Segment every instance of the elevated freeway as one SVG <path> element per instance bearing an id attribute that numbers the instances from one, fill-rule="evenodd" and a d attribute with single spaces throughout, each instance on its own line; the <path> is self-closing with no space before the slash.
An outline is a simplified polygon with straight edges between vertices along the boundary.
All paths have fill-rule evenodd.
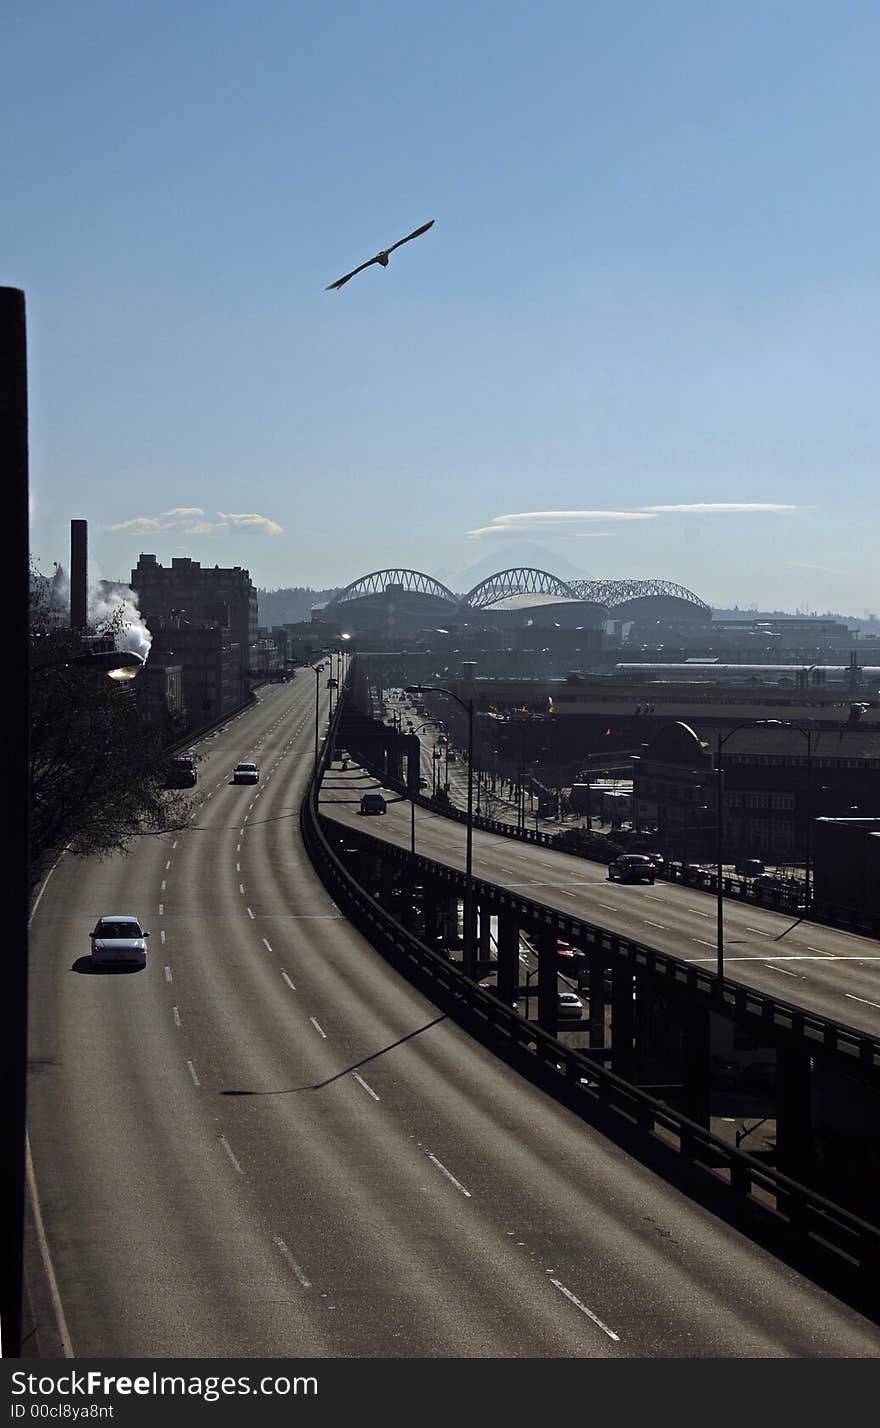
<path id="1" fill-rule="evenodd" d="M 303 676 L 263 691 L 256 706 L 202 742 L 198 801 L 185 832 L 140 841 L 129 858 L 60 861 L 40 895 L 32 923 L 29 1130 L 35 1202 L 57 1283 L 61 1318 L 55 1341 L 44 1329 L 53 1309 L 42 1297 L 39 1254 L 28 1244 L 29 1283 L 42 1325 L 40 1351 L 77 1357 L 878 1357 L 879 1328 L 651 1173 L 475 1043 L 393 970 L 342 916 L 313 871 L 298 837 L 298 810 L 312 767 L 315 689 Z M 135 911 L 152 931 L 146 971 L 93 975 L 85 959 L 88 929 L 107 911 Z M 525 850 L 507 842 L 491 854 L 512 879 L 562 884 L 557 861 L 525 864 Z M 417 836 L 454 855 L 461 829 L 420 815 Z M 409 836 L 407 814 L 399 806 L 370 825 L 392 837 Z M 230 769 L 246 757 L 262 766 L 258 787 L 231 785 Z M 333 779 L 326 798 L 350 795 Z M 353 804 L 336 803 L 341 818 L 353 816 Z"/>

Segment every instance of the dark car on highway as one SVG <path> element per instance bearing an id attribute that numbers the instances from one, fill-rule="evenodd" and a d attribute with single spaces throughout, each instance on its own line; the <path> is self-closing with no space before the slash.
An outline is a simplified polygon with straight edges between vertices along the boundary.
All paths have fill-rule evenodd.
<path id="1" fill-rule="evenodd" d="M 641 882 L 654 883 L 656 874 L 656 866 L 649 856 L 641 854 L 623 854 L 611 863 L 608 868 L 608 876 L 610 880 L 618 880 L 622 882 Z"/>

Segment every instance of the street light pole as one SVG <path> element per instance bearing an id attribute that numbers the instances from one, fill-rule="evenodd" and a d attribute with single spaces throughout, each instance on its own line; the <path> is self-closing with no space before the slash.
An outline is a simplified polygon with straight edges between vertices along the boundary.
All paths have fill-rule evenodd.
<path id="1" fill-rule="evenodd" d="M 450 697 L 466 711 L 468 718 L 468 763 L 466 845 L 465 868 L 463 969 L 466 976 L 473 978 L 475 966 L 473 915 L 472 857 L 473 837 L 473 744 L 474 714 L 473 699 L 466 701 L 453 691 L 443 687 L 430 685 L 405 686 L 405 692 L 409 694 L 420 694 L 426 692 L 440 692 Z"/>
<path id="2" fill-rule="evenodd" d="M 805 876 L 804 899 L 805 910 L 809 912 L 811 891 L 811 811 L 812 789 L 812 730 L 794 721 L 774 719 L 754 719 L 740 722 L 723 734 L 719 731 L 717 742 L 716 766 L 716 928 L 717 974 L 719 983 L 723 976 L 724 937 L 723 920 L 723 889 L 722 882 L 723 860 L 723 785 L 722 752 L 727 740 L 739 730 L 746 727 L 761 728 L 786 728 L 795 729 L 807 739 L 807 824 L 805 836 Z"/>
<path id="3" fill-rule="evenodd" d="M 315 694 L 314 753 L 314 771 L 313 778 L 315 790 L 315 797 L 317 800 L 317 785 L 319 750 L 319 685 L 320 675 L 324 667 L 322 663 L 312 667 L 316 677 Z"/>

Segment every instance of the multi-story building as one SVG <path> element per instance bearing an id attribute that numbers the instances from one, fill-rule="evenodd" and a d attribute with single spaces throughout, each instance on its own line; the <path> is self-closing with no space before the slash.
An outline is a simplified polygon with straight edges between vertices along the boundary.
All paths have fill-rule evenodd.
<path id="1" fill-rule="evenodd" d="M 247 695 L 247 684 L 241 673 L 240 647 L 230 636 L 230 629 L 218 623 L 189 624 L 180 618 L 152 626 L 153 640 L 149 664 L 179 665 L 181 671 L 183 700 L 187 713 L 187 730 L 195 730 L 240 707 Z"/>
<path id="2" fill-rule="evenodd" d="M 161 622 L 177 620 L 194 626 L 206 622 L 218 623 L 227 629 L 229 640 L 238 647 L 243 699 L 246 691 L 246 674 L 250 660 L 250 646 L 256 641 L 257 621 L 257 592 L 247 569 L 238 566 L 231 568 L 202 568 L 199 562 L 184 558 L 173 558 L 170 567 L 163 567 L 154 555 L 142 553 L 131 575 L 131 587 L 137 592 L 141 615 L 151 632 Z"/>

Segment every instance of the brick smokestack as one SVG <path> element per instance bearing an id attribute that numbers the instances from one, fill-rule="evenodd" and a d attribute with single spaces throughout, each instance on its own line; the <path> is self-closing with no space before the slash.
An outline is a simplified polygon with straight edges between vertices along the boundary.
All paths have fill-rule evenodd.
<path id="1" fill-rule="evenodd" d="M 83 520 L 71 520 L 71 565 L 70 588 L 70 624 L 72 629 L 85 630 L 87 622 L 87 522 Z"/>

